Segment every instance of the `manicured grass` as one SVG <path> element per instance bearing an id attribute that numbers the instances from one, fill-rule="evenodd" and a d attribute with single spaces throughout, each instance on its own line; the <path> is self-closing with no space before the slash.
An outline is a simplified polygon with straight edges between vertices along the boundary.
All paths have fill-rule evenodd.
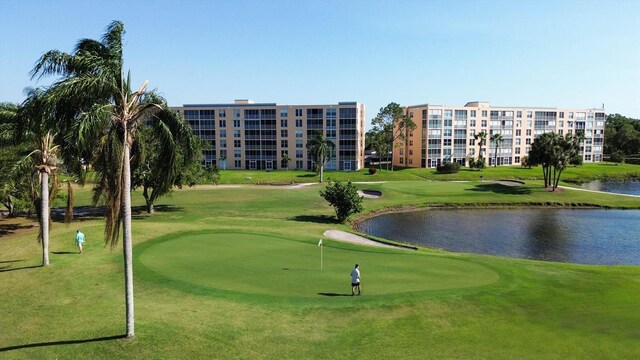
<path id="1" fill-rule="evenodd" d="M 121 249 L 103 248 L 103 221 L 99 218 L 85 218 L 68 227 L 55 221 L 52 226 L 50 268 L 35 268 L 41 257 L 32 223 L 17 219 L 0 220 L 0 229 L 8 231 L 0 237 L 0 357 L 12 359 L 56 358 L 105 358 L 174 359 L 209 358 L 327 358 L 540 359 L 627 359 L 640 357 L 640 287 L 638 267 L 584 266 L 452 253 L 423 249 L 416 252 L 359 247 L 325 239 L 325 270 L 320 273 L 318 240 L 326 229 L 348 230 L 349 226 L 333 223 L 333 211 L 318 194 L 321 184 L 293 190 L 271 187 L 216 188 L 206 187 L 176 191 L 171 198 L 161 199 L 156 215 L 136 214 L 133 225 L 135 247 L 136 337 L 133 341 L 112 338 L 124 334 L 124 291 Z M 382 191 L 381 199 L 365 199 L 365 213 L 389 207 L 435 204 L 589 204 L 640 209 L 639 198 L 571 191 L 550 194 L 534 181 L 519 189 L 484 182 L 452 183 L 422 180 L 358 185 Z M 338 296 L 349 293 L 349 272 L 355 261 L 362 265 L 364 297 Z M 87 234 L 86 254 L 67 254 L 75 250 L 73 236 L 77 227 Z M 78 190 L 76 198 L 82 206 L 89 198 L 87 188 Z M 134 193 L 134 205 L 143 205 L 140 193 Z"/>
<path id="2" fill-rule="evenodd" d="M 540 166 L 529 169 L 518 166 L 502 166 L 498 167 L 488 167 L 482 171 L 473 170 L 463 167 L 458 174 L 438 174 L 435 169 L 413 168 L 404 169 L 399 168 L 394 171 L 377 170 L 376 174 L 370 175 L 368 169 L 352 172 L 343 172 L 329 171 L 325 173 L 326 180 L 359 182 L 382 181 L 449 180 L 478 181 L 482 175 L 486 180 L 507 179 L 532 180 L 541 180 L 543 175 Z M 258 171 L 242 170 L 221 170 L 221 184 L 282 184 L 318 182 L 319 178 L 315 173 L 299 170 Z M 640 179 L 640 165 L 625 164 L 617 165 L 603 162 L 601 163 L 587 163 L 580 167 L 569 167 L 563 172 L 562 180 L 566 182 L 585 182 L 598 179 L 619 180 L 630 178 Z"/>

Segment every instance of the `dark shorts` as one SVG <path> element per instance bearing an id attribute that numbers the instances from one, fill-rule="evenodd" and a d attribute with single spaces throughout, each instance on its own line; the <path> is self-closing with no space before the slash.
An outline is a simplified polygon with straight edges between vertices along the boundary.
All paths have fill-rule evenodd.
<path id="1" fill-rule="evenodd" d="M 352 283 L 351 285 L 352 287 L 359 286 L 360 285 L 359 281 L 358 283 Z"/>

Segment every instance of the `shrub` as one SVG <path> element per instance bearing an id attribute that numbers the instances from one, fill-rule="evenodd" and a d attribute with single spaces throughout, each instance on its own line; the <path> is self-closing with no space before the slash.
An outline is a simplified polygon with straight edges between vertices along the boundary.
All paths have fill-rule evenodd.
<path id="1" fill-rule="evenodd" d="M 443 174 L 447 174 L 458 173 L 461 167 L 459 163 L 455 162 L 451 163 L 447 163 L 443 165 L 437 167 L 437 172 Z"/>
<path id="2" fill-rule="evenodd" d="M 324 199 L 328 201 L 330 205 L 334 207 L 338 221 L 343 222 L 353 213 L 361 212 L 363 209 L 362 203 L 363 197 L 358 194 L 357 189 L 350 181 L 345 185 L 338 181 L 334 183 L 330 181 L 325 190 L 321 190 L 320 194 Z"/>
<path id="3" fill-rule="evenodd" d="M 612 152 L 609 159 L 610 161 L 618 164 L 620 163 L 624 163 L 625 161 L 625 159 L 624 152 L 620 150 L 615 150 L 617 151 Z"/>
<path id="4" fill-rule="evenodd" d="M 368 170 L 368 171 L 370 175 L 374 175 L 377 171 L 377 169 L 373 167 L 370 167 Z"/>

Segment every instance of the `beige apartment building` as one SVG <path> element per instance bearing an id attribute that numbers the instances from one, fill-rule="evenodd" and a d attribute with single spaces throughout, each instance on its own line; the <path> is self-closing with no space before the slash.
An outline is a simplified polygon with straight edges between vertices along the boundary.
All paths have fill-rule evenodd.
<path id="1" fill-rule="evenodd" d="M 249 100 L 235 100 L 234 104 L 187 104 L 172 109 L 180 112 L 188 122 L 196 135 L 207 142 L 208 146 L 203 152 L 205 165 L 215 165 L 220 168 L 231 169 L 274 170 L 282 168 L 313 170 L 313 163 L 308 154 L 306 147 L 307 140 L 313 137 L 315 132 L 322 132 L 324 136 L 336 145 L 335 150 L 325 166 L 326 170 L 353 171 L 364 167 L 364 136 L 365 106 L 356 102 L 342 102 L 332 105 L 278 105 L 274 103 L 255 103 Z M 288 154 L 291 162 L 287 163 L 282 160 L 283 154 Z"/>
<path id="2" fill-rule="evenodd" d="M 483 131 L 487 133 L 486 143 L 483 147 L 483 157 L 488 160 L 487 165 L 492 166 L 497 145 L 497 165 L 519 165 L 523 157 L 527 155 L 536 136 L 548 132 L 555 132 L 562 135 L 584 132 L 585 139 L 581 144 L 580 151 L 584 162 L 598 162 L 602 160 L 604 140 L 605 116 L 605 109 L 570 109 L 523 107 L 501 107 L 491 106 L 488 102 L 474 101 L 462 106 L 448 106 L 425 104 L 406 107 L 406 110 L 416 123 L 416 129 L 409 135 L 403 145 L 394 146 L 394 166 L 432 168 L 447 162 L 457 162 L 464 166 L 468 165 L 468 159 L 479 155 L 479 144 L 474 135 Z M 492 143 L 489 139 L 495 133 L 501 133 L 504 140 L 498 144 Z"/>

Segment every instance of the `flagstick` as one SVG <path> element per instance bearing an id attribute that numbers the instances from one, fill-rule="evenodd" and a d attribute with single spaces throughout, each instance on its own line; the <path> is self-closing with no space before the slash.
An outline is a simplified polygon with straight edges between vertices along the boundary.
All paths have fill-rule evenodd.
<path id="1" fill-rule="evenodd" d="M 323 269 L 323 247 L 322 245 L 320 246 L 321 250 L 321 272 Z"/>

